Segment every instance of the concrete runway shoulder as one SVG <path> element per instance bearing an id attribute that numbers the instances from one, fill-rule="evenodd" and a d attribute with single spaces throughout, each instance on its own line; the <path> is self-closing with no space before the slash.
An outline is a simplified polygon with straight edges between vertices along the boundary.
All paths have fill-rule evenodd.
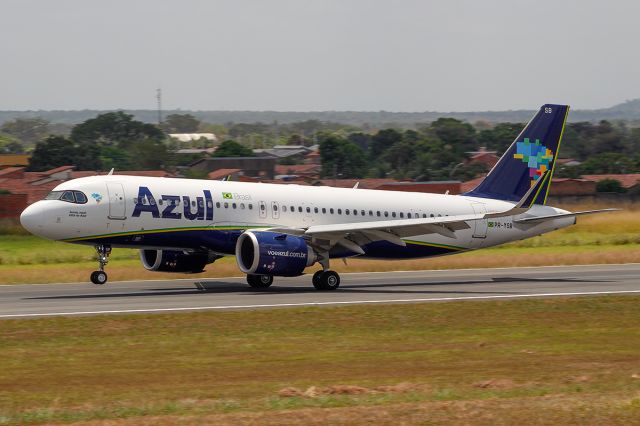
<path id="1" fill-rule="evenodd" d="M 640 294 L 640 264 L 622 265 L 605 265 L 430 271 L 418 271 L 342 274 L 342 283 L 338 291 L 320 292 L 312 288 L 310 276 L 291 278 L 277 278 L 271 288 L 262 290 L 250 289 L 243 278 L 168 280 L 113 282 L 100 287 L 87 283 L 22 285 L 0 285 L 0 319 L 49 316 L 192 311 L 201 310 L 246 309 L 286 307 L 390 303 L 406 303 L 461 300 L 480 300 L 510 298 L 614 294 Z"/>

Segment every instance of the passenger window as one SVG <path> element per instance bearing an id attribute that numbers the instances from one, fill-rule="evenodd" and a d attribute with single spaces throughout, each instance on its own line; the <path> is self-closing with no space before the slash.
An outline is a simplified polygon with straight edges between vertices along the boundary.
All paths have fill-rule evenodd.
<path id="1" fill-rule="evenodd" d="M 325 214 L 326 214 L 326 208 L 322 208 L 322 213 Z"/>
<path id="2" fill-rule="evenodd" d="M 377 211 L 376 214 L 379 218 L 381 216 L 381 212 L 379 211 Z"/>
<path id="3" fill-rule="evenodd" d="M 253 209 L 253 205 L 251 204 L 248 205 L 249 210 L 252 210 Z"/>
<path id="4" fill-rule="evenodd" d="M 241 209 L 245 209 L 245 204 L 243 203 L 241 203 L 240 206 Z"/>
<path id="5" fill-rule="evenodd" d="M 353 212 L 354 215 L 357 215 L 358 213 L 357 209 L 354 209 Z"/>
<path id="6" fill-rule="evenodd" d="M 408 213 L 407 216 L 408 218 L 412 218 L 412 214 L 410 213 Z"/>
<path id="7" fill-rule="evenodd" d="M 434 214 L 430 214 L 430 217 L 433 218 L 435 217 Z"/>
<path id="8" fill-rule="evenodd" d="M 264 211 L 265 209 L 266 211 L 266 205 L 262 204 L 260 206 L 260 210 Z"/>
<path id="9" fill-rule="evenodd" d="M 404 218 L 404 213 L 402 212 L 399 213 L 400 218 Z"/>
<path id="10" fill-rule="evenodd" d="M 370 210 L 369 212 L 369 216 L 373 216 L 373 211 Z"/>
<path id="11" fill-rule="evenodd" d="M 235 203 L 233 203 L 232 206 L 233 209 L 236 209 L 237 208 L 237 204 Z"/>
<path id="12" fill-rule="evenodd" d="M 396 216 L 396 212 L 392 212 L 392 217 L 395 218 Z"/>
<path id="13" fill-rule="evenodd" d="M 301 206 L 300 207 L 299 205 L 298 210 L 301 214 L 302 212 L 303 211 Z"/>
<path id="14" fill-rule="evenodd" d="M 342 210 L 341 209 L 337 209 L 338 214 L 341 215 L 342 214 Z"/>
<path id="15" fill-rule="evenodd" d="M 329 209 L 330 214 L 334 214 L 334 209 L 332 208 Z"/>
<path id="16" fill-rule="evenodd" d="M 278 206 L 277 204 L 273 204 L 272 207 L 272 208 L 274 211 L 278 211 Z"/>
<path id="17" fill-rule="evenodd" d="M 202 200 L 198 200 L 198 206 L 200 207 L 204 207 L 204 201 Z"/>
<path id="18" fill-rule="evenodd" d="M 163 199 L 159 199 L 158 201 L 158 205 L 163 205 Z"/>
<path id="19" fill-rule="evenodd" d="M 348 215 L 350 214 L 350 210 L 349 209 L 345 209 L 345 214 Z"/>
<path id="20" fill-rule="evenodd" d="M 427 218 L 427 215 L 423 213 L 422 216 L 423 218 Z"/>
<path id="21" fill-rule="evenodd" d="M 319 210 L 316 206 L 314 209 L 315 214 L 316 213 L 320 212 L 319 211 Z"/>
<path id="22" fill-rule="evenodd" d="M 216 202 L 216 208 L 220 208 L 221 206 L 220 202 Z"/>
<path id="23" fill-rule="evenodd" d="M 213 205 L 212 201 L 207 201 L 207 206 L 208 208 L 212 208 L 213 206 Z"/>
<path id="24" fill-rule="evenodd" d="M 384 213 L 384 217 L 388 217 L 389 215 L 389 214 L 386 210 Z"/>
<path id="25" fill-rule="evenodd" d="M 226 203 L 225 201 L 224 206 L 225 209 L 229 207 L 229 203 L 227 201 Z"/>

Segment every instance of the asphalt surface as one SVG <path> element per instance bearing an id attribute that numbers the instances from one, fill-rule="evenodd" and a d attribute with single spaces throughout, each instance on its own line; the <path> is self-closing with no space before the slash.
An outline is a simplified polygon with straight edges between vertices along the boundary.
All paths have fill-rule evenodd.
<path id="1" fill-rule="evenodd" d="M 0 285 L 0 319 L 47 316 L 194 311 L 199 310 L 243 309 L 360 304 L 425 302 L 455 300 L 481 300 L 509 298 L 618 294 L 640 295 L 640 264 L 519 268 L 341 274 L 342 282 L 338 291 L 316 291 L 311 284 L 311 277 L 277 278 L 270 289 L 258 290 L 250 288 L 243 278 L 168 280 L 113 282 L 101 286 L 85 283 Z"/>

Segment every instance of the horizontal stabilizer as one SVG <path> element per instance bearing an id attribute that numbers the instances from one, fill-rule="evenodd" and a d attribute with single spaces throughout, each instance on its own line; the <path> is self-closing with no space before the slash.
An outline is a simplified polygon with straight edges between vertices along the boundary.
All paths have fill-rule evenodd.
<path id="1" fill-rule="evenodd" d="M 608 212 L 619 211 L 622 209 L 611 208 L 603 209 L 583 211 L 553 215 L 539 216 L 529 217 L 517 219 L 514 219 L 513 223 L 537 223 L 560 218 L 567 217 L 574 217 L 582 215 L 601 213 Z"/>

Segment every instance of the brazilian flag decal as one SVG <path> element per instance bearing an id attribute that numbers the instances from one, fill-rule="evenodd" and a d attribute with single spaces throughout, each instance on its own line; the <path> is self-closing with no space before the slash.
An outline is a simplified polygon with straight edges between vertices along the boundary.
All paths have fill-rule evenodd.
<path id="1" fill-rule="evenodd" d="M 233 199 L 233 197 L 232 193 L 224 192 L 222 193 L 223 199 Z"/>

